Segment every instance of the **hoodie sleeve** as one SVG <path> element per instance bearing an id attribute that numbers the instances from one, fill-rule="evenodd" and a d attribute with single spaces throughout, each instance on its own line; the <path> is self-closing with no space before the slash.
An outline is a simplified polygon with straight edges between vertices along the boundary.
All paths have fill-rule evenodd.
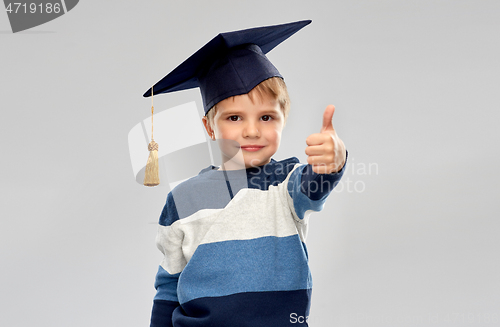
<path id="1" fill-rule="evenodd" d="M 296 219 L 302 221 L 307 215 L 308 211 L 321 211 L 328 196 L 338 183 L 344 174 L 347 161 L 347 150 L 346 153 L 346 162 L 339 172 L 328 174 L 319 174 L 314 172 L 311 165 L 307 164 L 299 167 L 292 172 L 287 184 L 290 204 L 294 208 Z"/>

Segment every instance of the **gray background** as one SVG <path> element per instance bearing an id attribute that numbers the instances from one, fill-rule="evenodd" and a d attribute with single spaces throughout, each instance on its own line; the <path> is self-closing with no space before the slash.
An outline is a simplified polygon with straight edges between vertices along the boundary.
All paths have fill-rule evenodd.
<path id="1" fill-rule="evenodd" d="M 350 151 L 350 168 L 344 177 L 343 189 L 332 193 L 323 211 L 312 216 L 308 244 L 315 286 L 310 321 L 311 326 L 495 326 L 500 322 L 499 203 L 498 150 L 500 27 L 500 1 L 491 1 L 157 1 L 81 1 L 71 12 L 49 23 L 21 33 L 11 34 L 6 12 L 0 14 L 1 201 L 0 212 L 0 326 L 146 326 L 149 322 L 154 278 L 161 256 L 154 243 L 157 220 L 169 189 L 142 187 L 134 181 L 127 144 L 128 130 L 149 115 L 150 103 L 141 93 L 219 32 L 312 18 L 313 23 L 271 52 L 269 57 L 286 78 L 292 100 L 292 110 L 276 160 L 295 155 L 305 162 L 305 138 L 321 128 L 323 110 L 330 102 L 336 105 L 334 125 Z M 157 111 L 194 100 L 201 106 L 199 92 L 194 90 L 156 97 Z"/>

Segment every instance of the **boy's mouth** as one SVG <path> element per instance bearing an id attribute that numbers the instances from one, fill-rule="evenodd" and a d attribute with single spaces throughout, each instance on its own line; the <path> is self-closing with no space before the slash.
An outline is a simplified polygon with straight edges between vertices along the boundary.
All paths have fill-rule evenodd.
<path id="1" fill-rule="evenodd" d="M 257 151 L 264 147 L 265 146 L 257 145 L 245 145 L 240 147 L 242 148 L 240 149 L 247 151 Z"/>

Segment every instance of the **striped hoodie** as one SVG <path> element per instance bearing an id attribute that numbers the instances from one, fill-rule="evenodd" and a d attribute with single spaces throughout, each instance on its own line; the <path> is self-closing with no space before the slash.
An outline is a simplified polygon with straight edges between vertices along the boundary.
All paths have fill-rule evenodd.
<path id="1" fill-rule="evenodd" d="M 312 282 L 305 242 L 310 212 L 321 210 L 328 195 L 343 175 L 345 168 L 335 174 L 315 174 L 310 165 L 300 164 L 296 157 L 280 161 L 271 160 L 267 165 L 240 170 L 222 171 L 213 166 L 204 169 L 196 176 L 178 185 L 168 194 L 166 203 L 160 216 L 157 245 L 164 255 L 156 276 L 155 285 L 157 292 L 154 299 L 150 327 L 212 327 L 307 326 L 311 298 Z"/>

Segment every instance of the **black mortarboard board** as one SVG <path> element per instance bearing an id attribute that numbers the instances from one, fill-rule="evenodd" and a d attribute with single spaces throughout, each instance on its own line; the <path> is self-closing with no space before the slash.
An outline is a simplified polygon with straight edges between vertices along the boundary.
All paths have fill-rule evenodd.
<path id="1" fill-rule="evenodd" d="M 217 103 L 229 97 L 248 93 L 261 82 L 272 77 L 282 77 L 278 71 L 267 58 L 265 54 L 312 21 L 306 20 L 285 24 L 261 27 L 219 34 L 176 68 L 153 86 L 153 95 L 200 87 L 202 96 L 205 114 Z M 144 98 L 151 96 L 151 88 L 144 94 Z"/>

